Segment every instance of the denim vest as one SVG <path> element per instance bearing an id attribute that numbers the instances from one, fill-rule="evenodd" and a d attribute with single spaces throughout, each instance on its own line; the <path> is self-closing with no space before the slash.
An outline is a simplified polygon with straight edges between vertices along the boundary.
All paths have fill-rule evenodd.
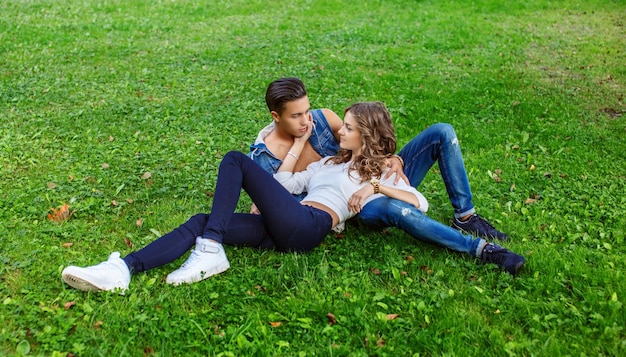
<path id="1" fill-rule="evenodd" d="M 338 143 L 330 126 L 322 111 L 320 109 L 311 111 L 313 122 L 313 127 L 309 142 L 317 153 L 322 157 L 335 155 L 340 148 Z M 250 147 L 249 157 L 271 175 L 275 174 L 283 161 L 279 159 L 265 146 L 264 139 L 274 128 L 274 122 L 261 130 L 255 142 Z M 302 194 L 298 196 L 301 200 L 306 194 Z"/>

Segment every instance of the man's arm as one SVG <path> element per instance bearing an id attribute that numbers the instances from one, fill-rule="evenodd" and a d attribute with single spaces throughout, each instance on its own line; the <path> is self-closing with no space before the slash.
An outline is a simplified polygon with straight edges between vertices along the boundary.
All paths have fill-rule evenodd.
<path id="1" fill-rule="evenodd" d="M 396 174 L 394 184 L 398 184 L 399 180 L 403 180 L 405 183 L 410 185 L 410 182 L 408 178 L 405 174 L 403 170 L 404 170 L 404 162 L 402 158 L 398 155 L 393 155 L 392 157 L 387 159 L 387 167 L 390 169 L 384 177 L 384 179 L 388 179 L 390 177 L 394 174 Z"/>
<path id="2" fill-rule="evenodd" d="M 260 142 L 265 130 L 265 144 L 257 144 L 261 146 L 253 149 L 254 144 L 251 149 L 250 157 L 270 174 L 275 174 L 283 164 L 282 170 L 288 170 L 291 165 L 291 172 L 297 172 L 304 171 L 308 165 L 315 161 L 319 161 L 322 157 L 311 145 L 311 143 L 307 140 L 303 148 L 290 146 L 290 150 L 299 158 L 297 159 L 287 153 L 288 149 L 278 150 L 272 145 L 265 145 L 272 143 L 267 141 L 269 136 L 268 131 L 270 130 L 268 126 L 259 133 L 257 140 Z M 329 109 L 321 109 L 320 111 L 323 116 L 324 123 L 322 124 L 325 129 L 331 131 L 336 143 L 339 141 L 339 137 L 338 132 L 343 123 L 339 116 Z M 324 156 L 332 155 L 336 149 L 331 150 L 325 150 Z M 254 205 L 250 213 L 258 213 Z M 296 152 L 300 150 L 300 153 Z"/>
<path id="3" fill-rule="evenodd" d="M 300 157 L 307 142 L 312 132 L 312 127 L 313 123 L 311 117 L 309 117 L 306 133 L 303 136 L 294 138 L 293 144 L 289 150 L 286 157 L 283 160 L 281 165 L 276 172 L 289 172 L 293 173 L 297 163 L 300 161 Z"/>
<path id="4" fill-rule="evenodd" d="M 343 122 L 341 118 L 334 112 L 330 109 L 324 108 L 322 111 L 327 120 L 328 123 L 332 130 L 336 140 L 339 141 L 339 136 L 338 132 L 342 126 Z"/>
<path id="5" fill-rule="evenodd" d="M 310 142 L 307 142 L 299 157 L 294 167 L 293 172 L 297 172 L 305 170 L 310 163 L 320 160 L 324 156 L 329 156 L 335 153 L 334 151 L 331 153 L 327 151 L 322 155 L 314 149 Z M 342 120 L 330 109 L 320 109 L 322 115 L 325 123 L 321 124 L 324 127 L 328 127 L 332 132 L 333 137 L 338 144 L 339 138 L 338 132 L 343 124 Z M 322 118 L 317 119 L 322 121 Z"/>

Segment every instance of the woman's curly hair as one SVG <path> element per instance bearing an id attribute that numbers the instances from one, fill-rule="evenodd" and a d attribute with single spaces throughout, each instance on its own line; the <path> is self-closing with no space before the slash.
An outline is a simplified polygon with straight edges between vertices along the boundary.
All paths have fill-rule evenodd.
<path id="1" fill-rule="evenodd" d="M 369 181 L 372 177 L 380 178 L 387 167 L 387 159 L 393 155 L 396 149 L 396 140 L 390 114 L 385 106 L 382 102 L 364 102 L 360 103 L 356 103 L 345 109 L 344 115 L 350 112 L 356 123 L 356 127 L 361 135 L 361 154 L 353 158 L 351 150 L 342 149 L 333 157 L 328 161 L 338 164 L 347 162 L 353 159 L 350 170 L 356 172 L 361 179 L 361 182 Z"/>

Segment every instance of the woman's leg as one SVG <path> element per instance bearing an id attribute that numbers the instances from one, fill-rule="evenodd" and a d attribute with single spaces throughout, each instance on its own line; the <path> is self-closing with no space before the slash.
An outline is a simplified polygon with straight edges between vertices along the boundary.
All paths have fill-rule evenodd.
<path id="1" fill-rule="evenodd" d="M 487 241 L 480 238 L 475 238 L 470 235 L 464 235 L 460 232 L 435 220 L 427 216 L 410 204 L 402 201 L 385 197 L 380 197 L 368 203 L 359 214 L 359 218 L 367 225 L 373 227 L 396 227 L 403 230 L 413 237 L 423 242 L 440 246 L 456 251 L 474 256 L 479 257 Z"/>
<path id="2" fill-rule="evenodd" d="M 400 150 L 399 154 L 405 162 L 405 173 L 414 187 L 418 187 L 434 163 L 438 162 L 442 177 L 456 217 L 462 217 L 475 212 L 469 182 L 456 133 L 450 124 L 438 123 L 427 128 L 414 138 Z"/>
<path id="3" fill-rule="evenodd" d="M 360 213 L 359 217 L 371 227 L 386 227 L 391 226 L 399 228 L 418 240 L 481 258 L 483 262 L 493 263 L 512 274 L 517 274 L 524 264 L 525 258 L 496 244 L 486 242 L 484 239 L 462 234 L 457 230 L 442 224 L 430 218 L 408 203 L 386 197 L 382 197 L 374 200 L 367 204 Z"/>
<path id="4" fill-rule="evenodd" d="M 405 162 L 405 173 L 414 187 L 418 186 L 434 163 L 438 162 L 442 177 L 451 203 L 454 209 L 454 217 L 452 227 L 463 232 L 488 239 L 508 240 L 509 236 L 498 230 L 487 220 L 475 213 L 475 209 L 472 199 L 472 195 L 459 143 L 453 127 L 449 124 L 439 123 L 431 126 L 423 131 L 402 148 L 399 154 Z"/>

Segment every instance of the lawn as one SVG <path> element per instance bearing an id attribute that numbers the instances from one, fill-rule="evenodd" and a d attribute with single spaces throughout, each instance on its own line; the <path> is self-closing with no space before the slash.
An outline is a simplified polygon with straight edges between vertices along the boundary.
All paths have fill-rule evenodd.
<path id="1" fill-rule="evenodd" d="M 85 356 L 275 355 L 382 356 L 613 356 L 626 354 L 625 310 L 626 158 L 624 95 L 626 91 L 626 1 L 434 1 L 237 1 L 5 0 L 0 7 L 0 355 Z M 418 242 L 399 230 L 371 231 L 352 223 L 343 235 L 329 235 L 322 245 L 309 254 L 287 254 L 227 246 L 231 269 L 198 284 L 173 287 L 164 278 L 187 258 L 133 277 L 127 294 L 79 292 L 63 284 L 60 273 L 67 264 L 94 265 L 116 250 L 126 255 L 181 224 L 195 213 L 209 211 L 220 158 L 229 150 L 247 151 L 257 132 L 271 120 L 263 99 L 268 82 L 284 76 L 299 76 L 307 85 L 313 108 L 328 107 L 338 113 L 355 101 L 382 100 L 391 111 L 400 147 L 432 123 L 447 122 L 456 128 L 478 212 L 512 237 L 504 246 L 527 257 L 522 274 L 515 278 L 475 259 Z M 453 213 L 437 166 L 418 188 L 430 200 L 430 216 L 448 224 Z M 251 202 L 245 195 L 238 209 L 246 212 Z M 55 220 L 65 204 L 67 220 Z"/>

